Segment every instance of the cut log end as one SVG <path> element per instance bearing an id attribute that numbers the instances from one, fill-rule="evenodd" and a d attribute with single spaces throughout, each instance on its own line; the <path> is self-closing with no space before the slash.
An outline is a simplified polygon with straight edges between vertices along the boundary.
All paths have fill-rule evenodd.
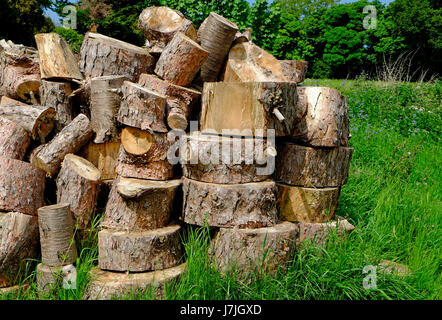
<path id="1" fill-rule="evenodd" d="M 122 130 L 121 137 L 122 144 L 125 150 L 129 153 L 135 155 L 142 155 L 148 152 L 152 146 L 153 142 L 153 138 L 151 134 L 147 131 L 132 127 L 127 127 Z"/>

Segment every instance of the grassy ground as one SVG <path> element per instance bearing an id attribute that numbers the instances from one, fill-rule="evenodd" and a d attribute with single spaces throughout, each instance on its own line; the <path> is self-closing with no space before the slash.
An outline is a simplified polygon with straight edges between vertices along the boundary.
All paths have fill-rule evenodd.
<path id="1" fill-rule="evenodd" d="M 188 261 L 188 269 L 180 281 L 167 288 L 166 298 L 171 299 L 442 299 L 441 246 L 442 237 L 441 226 L 442 215 L 441 200 L 441 147 L 439 139 L 441 128 L 442 83 L 424 84 L 389 84 L 378 82 L 330 80 L 307 80 L 306 85 L 330 86 L 342 91 L 347 97 L 350 110 L 351 145 L 355 150 L 348 183 L 343 187 L 337 214 L 347 218 L 357 227 L 344 243 L 334 236 L 324 248 L 310 245 L 298 252 L 286 271 L 282 271 L 272 277 L 257 270 L 246 280 L 233 276 L 222 277 L 210 266 L 205 251 L 209 237 L 206 229 L 192 230 L 184 238 Z M 88 281 L 87 272 L 96 261 L 97 251 L 93 241 L 84 244 L 78 262 L 78 291 L 58 289 L 42 298 L 49 299 L 80 299 Z M 412 275 L 405 277 L 377 274 L 377 289 L 366 290 L 363 286 L 363 268 L 368 265 L 376 265 L 382 258 L 407 265 L 412 271 Z M 31 288 L 28 292 L 0 297 L 14 299 L 37 299 L 34 274 L 24 281 L 31 282 Z M 128 299 L 151 299 L 150 292 L 129 295 Z"/>

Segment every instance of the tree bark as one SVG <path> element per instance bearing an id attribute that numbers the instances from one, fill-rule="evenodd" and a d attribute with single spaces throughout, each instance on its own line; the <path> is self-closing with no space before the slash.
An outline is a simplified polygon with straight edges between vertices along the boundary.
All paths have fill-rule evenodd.
<path id="1" fill-rule="evenodd" d="M 143 231 L 165 227 L 170 221 L 174 201 L 177 191 L 181 184 L 181 180 L 159 181 L 154 181 L 126 178 L 118 178 L 112 187 L 104 216 L 101 225 L 104 228 L 130 232 Z"/>
<path id="2" fill-rule="evenodd" d="M 90 226 L 90 221 L 95 209 L 101 182 L 100 171 L 88 161 L 82 158 L 72 154 L 68 154 L 64 159 L 62 166 L 57 178 L 57 203 L 66 203 L 70 204 L 70 209 L 74 216 L 79 229 L 84 229 Z"/>
<path id="3" fill-rule="evenodd" d="M 37 215 L 37 209 L 44 205 L 45 173 L 41 170 L 34 167 L 30 164 L 22 161 L 0 157 L 0 210 L 18 212 L 31 215 Z"/>
<path id="4" fill-rule="evenodd" d="M 58 171 L 65 156 L 70 153 L 75 153 L 80 150 L 82 146 L 88 142 L 92 136 L 93 132 L 88 118 L 84 114 L 80 114 L 68 125 L 60 132 L 56 136 L 56 137 L 42 148 L 35 156 L 32 160 L 33 165 L 44 170 L 49 177 L 53 177 Z"/>
<path id="5" fill-rule="evenodd" d="M 208 57 L 201 69 L 201 78 L 203 82 L 213 82 L 217 81 L 218 75 L 231 46 L 236 34 L 239 30 L 236 24 L 219 15 L 214 12 L 211 12 L 205 21 L 203 27 L 198 30 L 198 40 L 202 48 L 208 51 Z"/>
<path id="6" fill-rule="evenodd" d="M 298 246 L 302 247 L 303 244 L 307 241 L 312 241 L 316 243 L 321 245 L 325 244 L 331 232 L 337 228 L 337 234 L 342 237 L 344 237 L 353 230 L 354 230 L 354 226 L 345 219 L 340 217 L 336 217 L 338 218 L 334 221 L 323 223 L 317 223 L 299 222 L 299 235 L 297 239 Z"/>
<path id="7" fill-rule="evenodd" d="M 68 275 L 66 274 L 71 271 L 76 269 L 73 265 L 59 266 L 50 266 L 43 264 L 45 263 L 41 263 L 37 265 L 36 280 L 37 278 L 37 287 L 40 294 L 46 294 L 53 290 L 57 291 L 62 287 L 63 283 L 63 278 Z"/>
<path id="8" fill-rule="evenodd" d="M 61 35 L 54 33 L 45 33 L 41 34 L 36 34 L 35 37 L 39 54 L 41 75 L 42 79 L 48 79 L 83 80 L 83 77 L 78 66 L 78 62 L 69 45 Z"/>
<path id="9" fill-rule="evenodd" d="M 205 183 L 185 178 L 183 180 L 183 209 L 184 221 L 189 224 L 205 226 L 207 222 L 208 226 L 221 227 L 256 228 L 272 226 L 277 222 L 276 196 L 277 190 L 275 183 L 272 181 L 268 181 L 256 183 L 238 184 L 230 185 Z"/>
<path id="10" fill-rule="evenodd" d="M 212 129 L 217 131 L 218 135 L 224 130 L 246 131 L 251 136 L 265 136 L 268 129 L 275 129 L 275 136 L 284 136 L 292 133 L 295 121 L 304 115 L 297 107 L 297 92 L 295 83 L 285 82 L 260 82 L 238 83 L 219 83 L 205 83 L 202 100 L 201 123 L 201 131 Z M 282 113 L 283 119 L 278 117 L 277 112 Z"/>
<path id="11" fill-rule="evenodd" d="M 284 76 L 286 77 L 288 81 L 292 81 L 298 83 L 302 82 L 304 81 L 308 66 L 308 62 L 307 61 L 297 60 L 281 60 L 278 62 L 280 62 Z"/>
<path id="12" fill-rule="evenodd" d="M 42 207 L 38 209 L 38 220 L 40 233 L 40 237 L 42 260 L 44 264 L 51 267 L 56 266 L 63 266 L 71 264 L 75 262 L 77 256 L 76 247 L 74 239 L 74 223 L 69 204 L 58 204 L 50 206 Z"/>
<path id="13" fill-rule="evenodd" d="M 152 91 L 148 90 L 141 86 L 131 82 L 125 81 L 122 88 L 123 96 L 118 115 L 118 121 L 123 124 L 145 130 L 151 130 L 157 132 L 167 132 L 167 129 L 164 123 L 166 110 L 166 98 L 165 96 Z"/>
<path id="14" fill-rule="evenodd" d="M 0 117 L 0 157 L 2 157 L 19 160 L 23 160 L 26 153 L 26 151 L 30 144 L 30 137 L 27 131 L 18 124 L 5 118 Z"/>
<path id="15" fill-rule="evenodd" d="M 353 152 L 353 148 L 349 148 L 343 147 L 327 149 L 323 148 L 317 149 L 301 146 L 291 143 L 283 143 L 277 147 L 278 153 L 276 161 L 276 180 L 287 185 L 318 188 L 342 186 L 347 182 L 350 164 Z"/>
<path id="16" fill-rule="evenodd" d="M 159 59 L 156 65 L 155 72 L 161 78 L 179 86 L 189 86 L 203 64 L 206 60 L 208 55 L 207 51 L 203 49 L 200 45 L 179 31 L 173 38 L 164 50 Z"/>
<path id="17" fill-rule="evenodd" d="M 93 142 L 89 142 L 80 152 L 81 156 L 90 162 L 100 171 L 102 180 L 107 180 L 116 178 L 116 164 L 121 144 L 121 142 L 110 142 L 99 144 Z"/>

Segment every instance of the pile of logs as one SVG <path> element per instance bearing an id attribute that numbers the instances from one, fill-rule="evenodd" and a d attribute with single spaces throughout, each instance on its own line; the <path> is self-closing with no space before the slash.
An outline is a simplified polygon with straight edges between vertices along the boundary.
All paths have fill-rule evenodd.
<path id="1" fill-rule="evenodd" d="M 290 260 L 297 245 L 310 238 L 322 244 L 332 228 L 348 232 L 352 227 L 346 220 L 335 217 L 341 186 L 346 182 L 353 149 L 348 147 L 349 129 L 346 99 L 338 91 L 328 88 L 298 86 L 304 79 L 307 68 L 306 61 L 280 61 L 253 43 L 250 29 L 240 32 L 236 24 L 212 12 L 198 29 L 181 12 L 165 7 L 148 7 L 140 14 L 138 26 L 146 38 L 146 47 L 140 47 L 94 32 L 86 33 L 78 59 L 62 37 L 54 33 L 35 35 L 38 50 L 0 40 L 0 171 L 0 287 L 13 286 L 26 271 L 22 262 L 41 256 L 37 271 L 38 286 L 43 293 L 75 269 L 76 249 L 73 234 L 87 235 L 95 216 L 102 214 L 98 237 L 98 266 L 91 271 L 91 281 L 84 297 L 91 299 L 105 299 L 124 296 L 132 291 L 154 286 L 157 297 L 161 297 L 164 285 L 177 278 L 185 271 L 184 252 L 181 240 L 182 223 L 199 226 L 210 226 L 216 229 L 209 254 L 222 272 L 238 268 L 244 272 L 257 267 L 273 272 Z M 192 130 L 192 120 L 199 120 L 199 128 Z"/>

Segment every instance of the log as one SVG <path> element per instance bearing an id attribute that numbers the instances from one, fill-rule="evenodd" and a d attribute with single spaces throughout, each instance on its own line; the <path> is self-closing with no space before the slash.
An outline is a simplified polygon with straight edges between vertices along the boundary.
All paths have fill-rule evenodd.
<path id="1" fill-rule="evenodd" d="M 37 215 L 37 209 L 44 205 L 45 174 L 44 171 L 34 167 L 30 164 L 22 161 L 0 157 L 0 210 L 6 211 L 17 212 L 32 215 Z"/>
<path id="2" fill-rule="evenodd" d="M 72 121 L 74 117 L 74 113 L 72 99 L 69 97 L 72 93 L 72 88 L 71 83 L 67 82 L 56 82 L 52 81 L 42 80 L 42 85 L 41 83 L 40 90 L 41 104 L 45 106 L 54 108 L 56 112 L 55 119 L 55 128 L 57 133 L 59 132 L 67 125 Z"/>
<path id="3" fill-rule="evenodd" d="M 164 50 L 157 62 L 155 69 L 156 74 L 163 79 L 180 86 L 189 86 L 203 64 L 206 60 L 209 53 L 194 41 L 180 32 L 177 32 Z"/>
<path id="4" fill-rule="evenodd" d="M 292 134 L 293 139 L 307 145 L 322 147 L 328 147 L 347 146 L 349 138 L 349 119 L 347 102 L 345 97 L 338 91 L 332 88 L 320 87 L 304 87 L 298 87 L 299 103 L 299 108 L 306 111 L 306 115 L 298 120 L 294 127 Z"/>
<path id="5" fill-rule="evenodd" d="M 41 75 L 42 79 L 47 79 L 84 80 L 78 66 L 77 60 L 72 51 L 70 46 L 62 36 L 56 33 L 43 33 L 41 34 L 36 34 L 35 37 L 39 54 Z"/>
<path id="6" fill-rule="evenodd" d="M 312 188 L 294 187 L 281 184 L 277 184 L 278 188 L 278 207 L 282 221 L 318 223 L 327 222 L 335 218 L 335 212 L 337 208 L 340 191 L 340 187 L 326 188 Z"/>
<path id="7" fill-rule="evenodd" d="M 188 126 L 188 121 L 193 109 L 197 108 L 200 100 L 201 94 L 199 91 L 175 85 L 160 79 L 154 75 L 142 74 L 140 77 L 139 84 L 147 89 L 166 96 L 167 116 L 167 123 L 170 128 L 177 130 L 186 130 Z"/>
<path id="8" fill-rule="evenodd" d="M 291 259 L 293 255 L 299 230 L 298 225 L 287 222 L 283 222 L 272 227 L 253 229 L 221 228 L 217 233 L 212 241 L 211 247 L 209 251 L 220 271 L 226 273 L 232 271 L 236 271 L 242 274 L 246 274 L 253 271 L 257 268 L 266 272 L 274 273 L 279 268 L 284 268 Z"/>
<path id="9" fill-rule="evenodd" d="M 180 236 L 181 227 L 175 223 L 168 226 L 152 230 L 140 232 L 129 232 L 110 230 L 103 230 L 98 233 L 98 248 L 99 254 L 98 261 L 98 265 L 102 270 L 132 272 L 142 272 L 167 269 L 178 265 L 180 261 L 183 257 L 183 253 Z"/>
<path id="10" fill-rule="evenodd" d="M 194 41 L 197 41 L 197 35 L 195 27 L 190 20 L 186 19 L 182 13 L 176 10 L 162 6 L 160 7 L 149 7 L 143 10 L 139 17 L 137 26 L 142 31 L 148 42 L 148 49 L 157 53 L 161 53 L 177 32 L 181 32 Z"/>
<path id="11" fill-rule="evenodd" d="M 56 291 L 63 287 L 63 279 L 68 278 L 69 273 L 75 272 L 75 268 L 72 264 L 64 266 L 49 266 L 42 263 L 37 265 L 36 277 L 37 281 L 37 286 L 39 294 L 49 294 L 52 290 Z"/>
<path id="12" fill-rule="evenodd" d="M 164 227 L 169 223 L 173 208 L 174 199 L 181 184 L 181 180 L 158 181 L 154 181 L 126 178 L 119 178 L 114 181 L 109 197 L 101 227 L 110 229 L 130 232 L 145 231 Z"/>
<path id="13" fill-rule="evenodd" d="M 203 82 L 213 82 L 217 81 L 218 75 L 231 46 L 236 34 L 239 30 L 236 24 L 219 15 L 214 12 L 211 12 L 204 22 L 203 28 L 198 29 L 198 40 L 202 48 L 206 50 L 209 53 L 206 61 L 201 68 L 201 78 Z"/>
<path id="14" fill-rule="evenodd" d="M 308 62 L 307 61 L 297 60 L 279 60 L 280 64 L 281 64 L 283 73 L 287 80 L 299 83 L 304 81 L 308 66 Z"/>
<path id="15" fill-rule="evenodd" d="M 15 106 L 23 105 L 27 105 L 27 104 L 17 100 L 4 96 L 2 96 L 0 100 L 0 108 L 1 106 L 10 105 L 17 105 Z"/>
<path id="16" fill-rule="evenodd" d="M 121 100 L 121 104 L 118 115 L 118 121 L 123 124 L 145 130 L 151 130 L 157 132 L 167 132 L 167 129 L 164 123 L 166 108 L 166 98 L 165 96 L 149 90 L 137 84 L 125 81 L 122 87 L 123 96 Z"/>
<path id="17" fill-rule="evenodd" d="M 283 136 L 291 134 L 293 130 L 294 122 L 304 114 L 298 109 L 296 84 L 292 82 L 260 82 L 238 83 L 219 83 L 205 83 L 203 92 L 201 118 L 201 131 L 210 130 L 214 130 L 218 133 L 222 133 L 223 130 L 236 130 L 249 132 L 249 136 L 267 136 L 267 129 L 275 129 L 275 136 Z M 282 114 L 284 119 L 279 119 L 277 114 Z"/>
<path id="18" fill-rule="evenodd" d="M 90 162 L 100 171 L 102 180 L 107 180 L 116 178 L 116 164 L 121 144 L 121 142 L 110 142 L 99 144 L 97 144 L 91 141 L 86 145 L 83 148 L 80 152 L 81 156 Z"/>
<path id="19" fill-rule="evenodd" d="M 130 81 L 137 82 L 141 73 L 152 73 L 155 60 L 149 53 L 147 49 L 143 48 L 112 38 L 96 33 L 89 32 L 86 35 L 81 48 L 79 65 L 81 71 L 88 80 L 95 77 L 118 75 L 124 76 Z"/>
<path id="20" fill-rule="evenodd" d="M 242 32 L 242 33 L 238 31 L 235 35 L 234 42 L 233 40 L 232 46 L 233 46 L 240 43 L 247 42 L 251 42 L 252 40 L 251 28 L 246 28 L 244 32 Z"/>
<path id="21" fill-rule="evenodd" d="M 38 219 L 40 235 L 42 262 L 46 265 L 51 267 L 56 266 L 63 266 L 71 264 L 75 262 L 77 257 L 76 246 L 74 239 L 74 223 L 69 204 L 64 203 L 38 208 Z"/>
<path id="22" fill-rule="evenodd" d="M 299 234 L 297 239 L 297 243 L 299 247 L 303 246 L 305 242 L 313 242 L 320 245 L 324 245 L 330 235 L 330 233 L 337 229 L 337 235 L 344 238 L 349 233 L 354 230 L 354 226 L 345 219 L 341 217 L 337 217 L 335 221 L 320 223 L 298 222 L 299 230 Z"/>
<path id="23" fill-rule="evenodd" d="M 39 248 L 38 221 L 37 217 L 15 212 L 11 212 L 6 214 L 0 213 L 0 288 L 13 285 L 22 281 L 21 277 L 26 276 L 26 273 L 30 271 L 29 265 L 31 262 L 30 260 L 38 258 Z"/>
<path id="24" fill-rule="evenodd" d="M 26 283 L 18 285 L 4 288 L 0 288 L 0 296 L 3 298 L 8 297 L 8 295 L 12 295 L 14 297 L 21 293 L 26 293 L 29 288 L 29 284 L 27 283 Z"/>
<path id="25" fill-rule="evenodd" d="M 119 93 L 123 84 L 126 79 L 124 76 L 105 76 L 101 77 L 96 77 L 91 79 L 91 101 L 90 105 L 91 119 L 91 126 L 96 135 L 94 141 L 96 143 L 114 142 L 119 141 L 119 137 L 117 117 L 121 102 L 121 96 Z"/>
<path id="26" fill-rule="evenodd" d="M 48 107 L 36 105 L 8 105 L 0 107 L 0 115 L 22 126 L 30 134 L 33 139 L 39 138 L 41 142 L 44 142 L 45 138 L 52 130 L 54 126 L 54 120 L 56 113 L 52 107 Z"/>
<path id="27" fill-rule="evenodd" d="M 350 164 L 353 153 L 353 148 L 342 147 L 327 149 L 323 148 L 317 149 L 309 147 L 301 146 L 291 143 L 284 142 L 277 146 L 278 154 L 276 161 L 276 180 L 287 185 L 315 188 L 332 187 L 342 186 L 347 182 Z"/>
<path id="28" fill-rule="evenodd" d="M 90 162 L 78 156 L 71 154 L 65 156 L 60 172 L 57 177 L 57 203 L 69 203 L 71 211 L 74 215 L 78 229 L 84 229 L 90 226 L 91 218 L 94 212 L 100 187 L 101 181 L 100 171 Z"/>
<path id="29" fill-rule="evenodd" d="M 90 300 L 108 300 L 116 298 L 124 298 L 131 294 L 136 294 L 142 291 L 151 290 L 154 298 L 161 299 L 164 295 L 165 286 L 169 285 L 178 280 L 181 275 L 185 272 L 186 265 L 185 263 L 178 266 L 167 269 L 150 272 L 127 274 L 129 273 L 121 273 L 105 271 L 101 270 L 97 267 L 92 269 L 90 273 L 91 281 L 88 286 L 84 298 Z"/>
<path id="30" fill-rule="evenodd" d="M 33 165 L 44 170 L 49 177 L 53 177 L 58 171 L 65 156 L 70 153 L 75 153 L 81 149 L 89 140 L 92 136 L 93 132 L 88 118 L 83 114 L 79 114 L 74 120 L 55 136 L 53 140 L 48 143 L 33 157 L 32 162 Z"/>
<path id="31" fill-rule="evenodd" d="M 220 137 L 212 135 L 195 134 L 187 135 L 181 137 L 180 158 L 183 170 L 183 176 L 190 179 L 208 183 L 227 184 L 238 184 L 264 181 L 270 178 L 274 168 L 268 167 L 267 166 L 275 163 L 275 154 L 276 150 L 272 144 L 262 139 L 245 138 L 224 136 Z"/>
<path id="32" fill-rule="evenodd" d="M 274 181 L 268 181 L 256 183 L 236 184 L 214 184 L 201 182 L 184 178 L 183 181 L 183 211 L 184 221 L 189 224 L 204 226 L 207 224 L 214 227 L 221 227 L 256 228 L 272 226 L 277 223 L 277 216 L 276 199 L 277 189 Z"/>
<path id="33" fill-rule="evenodd" d="M 30 137 L 27 131 L 18 124 L 3 117 L 0 117 L 0 157 L 3 157 L 12 159 L 23 160 L 25 155 L 26 151 L 30 144 Z"/>
<path id="34" fill-rule="evenodd" d="M 278 60 L 272 55 L 254 44 L 250 42 L 243 42 L 233 46 L 230 50 L 227 61 L 224 74 L 222 80 L 226 82 L 286 82 L 287 80 L 283 72 L 282 67 Z"/>

